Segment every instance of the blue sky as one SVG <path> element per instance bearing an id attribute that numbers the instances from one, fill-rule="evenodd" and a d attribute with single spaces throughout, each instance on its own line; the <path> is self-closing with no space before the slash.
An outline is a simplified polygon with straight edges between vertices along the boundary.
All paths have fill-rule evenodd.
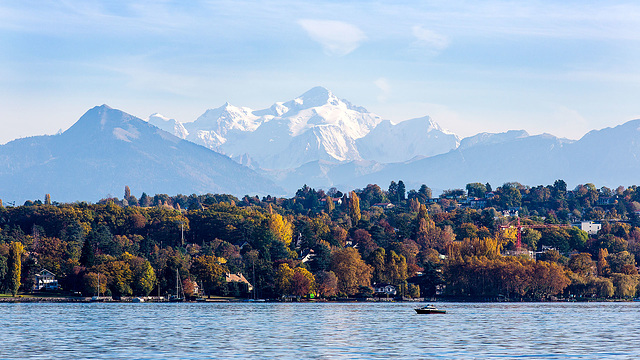
<path id="1" fill-rule="evenodd" d="M 193 121 L 207 109 L 217 107 L 225 102 L 257 109 L 294 98 L 317 84 L 331 89 L 337 95 L 395 122 L 430 114 L 437 123 L 463 137 L 482 131 L 498 132 L 522 128 L 533 134 L 545 132 L 575 140 L 591 129 L 617 125 L 640 117 L 640 6 L 630 1 L 294 1 L 20 1 L 0 0 L 0 144 L 19 137 L 55 133 L 70 126 L 89 108 L 104 103 L 143 118 L 155 112 L 186 122 Z"/>

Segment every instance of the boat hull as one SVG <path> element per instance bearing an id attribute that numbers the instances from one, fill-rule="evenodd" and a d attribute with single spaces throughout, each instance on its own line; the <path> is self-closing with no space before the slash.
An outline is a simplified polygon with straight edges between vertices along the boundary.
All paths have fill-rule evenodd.
<path id="1" fill-rule="evenodd" d="M 418 314 L 446 314 L 446 310 L 432 309 L 425 309 L 418 308 L 414 309 L 417 313 Z"/>

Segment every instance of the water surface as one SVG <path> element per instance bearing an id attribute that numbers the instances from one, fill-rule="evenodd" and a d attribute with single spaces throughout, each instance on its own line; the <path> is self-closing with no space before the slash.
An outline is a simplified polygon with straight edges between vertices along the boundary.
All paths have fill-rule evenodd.
<path id="1" fill-rule="evenodd" d="M 418 315 L 412 309 L 419 304 L 403 303 L 77 303 L 32 303 L 0 304 L 0 359 L 246 359 L 250 358 L 309 359 L 460 359 L 514 358 L 577 359 L 640 359 L 640 303 L 631 303 L 439 303 L 439 307 L 448 310 L 447 315 Z"/>

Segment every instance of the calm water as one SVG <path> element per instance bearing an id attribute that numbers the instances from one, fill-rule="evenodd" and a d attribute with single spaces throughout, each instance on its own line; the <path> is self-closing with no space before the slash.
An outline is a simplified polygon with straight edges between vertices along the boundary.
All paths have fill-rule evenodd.
<path id="1" fill-rule="evenodd" d="M 166 303 L 16 304 L 0 304 L 0 359 L 246 359 L 250 358 L 309 359 L 446 359 L 526 358 L 573 359 L 640 359 L 640 303 L 631 303 L 440 303 L 439 307 L 449 310 L 447 315 L 417 315 L 412 309 L 418 304 L 402 303 L 278 304 L 270 303 L 170 304 Z"/>

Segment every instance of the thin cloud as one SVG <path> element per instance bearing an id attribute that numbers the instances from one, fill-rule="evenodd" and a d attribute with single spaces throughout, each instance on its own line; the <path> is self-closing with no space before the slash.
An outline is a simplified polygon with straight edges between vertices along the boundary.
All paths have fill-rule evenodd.
<path id="1" fill-rule="evenodd" d="M 388 98 L 390 94 L 391 90 L 391 88 L 387 79 L 385 78 L 378 78 L 378 79 L 374 81 L 374 85 L 380 90 L 380 93 L 377 98 L 379 102 L 385 102 Z"/>
<path id="2" fill-rule="evenodd" d="M 431 30 L 423 28 L 422 26 L 412 26 L 412 33 L 416 40 L 415 39 L 414 46 L 426 47 L 431 48 L 437 50 L 442 50 L 448 46 L 450 42 L 446 36 L 439 34 Z"/>
<path id="3" fill-rule="evenodd" d="M 342 56 L 349 54 L 357 48 L 366 38 L 364 32 L 354 25 L 340 21 L 326 20 L 320 20 L 302 19 L 297 22 L 307 33 L 311 39 L 322 45 L 324 51 L 327 55 Z"/>

